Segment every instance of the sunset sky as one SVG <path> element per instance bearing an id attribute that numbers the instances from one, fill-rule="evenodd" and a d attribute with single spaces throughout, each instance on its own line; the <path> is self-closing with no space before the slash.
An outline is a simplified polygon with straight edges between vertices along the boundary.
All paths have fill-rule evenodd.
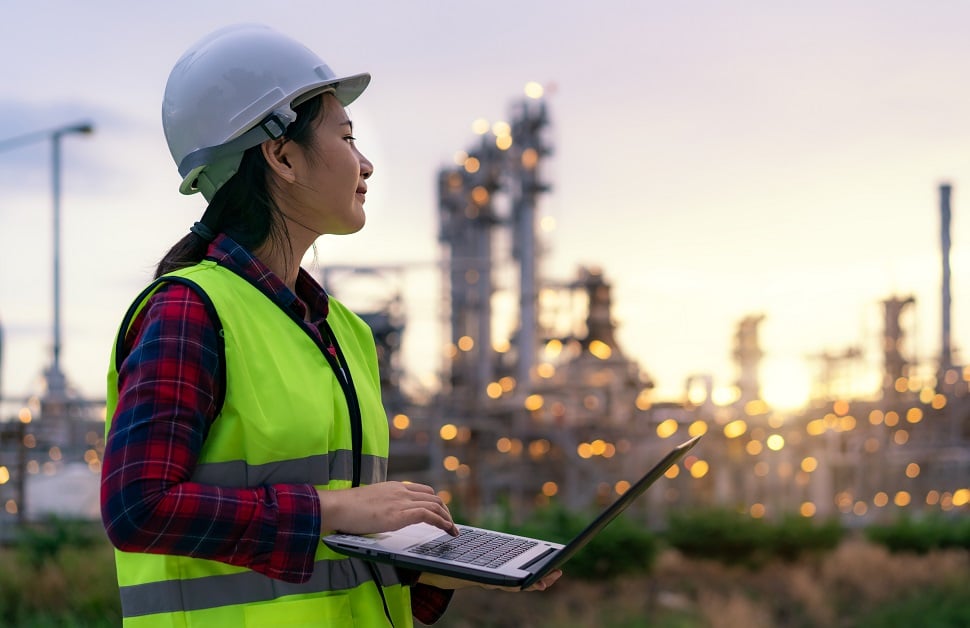
<path id="1" fill-rule="evenodd" d="M 405 264 L 408 329 L 404 355 L 414 378 L 428 382 L 440 364 L 428 346 L 441 346 L 437 259 L 436 173 L 473 142 L 474 119 L 503 120 L 529 80 L 546 85 L 554 153 L 543 173 L 552 188 L 539 209 L 558 225 L 546 238 L 540 269 L 548 279 L 571 280 L 581 265 L 600 267 L 612 286 L 620 347 L 657 381 L 659 399 L 679 399 L 687 376 L 710 373 L 717 387 L 732 385 L 738 375 L 731 360 L 736 323 L 749 314 L 765 314 L 761 329 L 764 396 L 779 406 L 802 401 L 819 363 L 808 356 L 859 346 L 866 358 L 858 370 L 860 392 L 873 390 L 881 363 L 882 299 L 914 295 L 916 302 L 903 321 L 909 335 L 904 354 L 933 370 L 940 350 L 939 184 L 953 184 L 953 339 L 957 349 L 970 345 L 970 231 L 963 185 L 970 182 L 970 2 L 881 0 L 784 3 L 770 1 L 600 2 L 283 2 L 58 2 L 6 3 L 0 29 L 0 140 L 90 119 L 95 134 L 63 139 L 63 367 L 71 382 L 86 395 L 103 397 L 108 356 L 117 323 L 163 253 L 203 212 L 201 197 L 184 197 L 161 131 L 160 100 L 171 65 L 189 45 L 214 28 L 237 22 L 261 21 L 309 45 L 339 73 L 372 72 L 373 84 L 350 109 L 360 149 L 376 164 L 367 199 L 368 224 L 360 234 L 320 239 L 316 264 Z M 42 142 L 0 151 L 0 319 L 3 329 L 2 394 L 29 394 L 50 357 L 52 308 L 50 143 Z"/>

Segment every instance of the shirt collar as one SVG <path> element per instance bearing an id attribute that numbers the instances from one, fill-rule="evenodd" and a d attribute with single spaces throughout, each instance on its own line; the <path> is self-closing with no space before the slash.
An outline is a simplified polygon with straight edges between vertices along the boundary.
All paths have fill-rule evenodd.
<path id="1" fill-rule="evenodd" d="M 293 310 L 301 319 L 305 318 L 308 310 L 311 319 L 327 315 L 329 307 L 327 293 L 304 268 L 300 268 L 295 284 L 296 294 L 287 287 L 279 277 L 247 249 L 225 234 L 219 234 L 209 245 L 206 257 L 246 279 L 258 288 L 282 307 Z"/>

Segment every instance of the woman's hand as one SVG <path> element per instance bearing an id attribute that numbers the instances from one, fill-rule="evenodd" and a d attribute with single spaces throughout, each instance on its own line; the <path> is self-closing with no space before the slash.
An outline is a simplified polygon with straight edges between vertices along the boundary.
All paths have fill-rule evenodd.
<path id="1" fill-rule="evenodd" d="M 420 484 L 397 482 L 383 482 L 371 485 L 341 490 L 318 490 L 321 505 L 322 531 L 338 531 L 353 534 L 366 534 L 396 530 L 411 524 L 422 522 L 435 526 L 454 536 L 459 534 L 448 509 L 431 487 Z"/>
<path id="2" fill-rule="evenodd" d="M 482 584 L 470 581 L 424 572 L 421 573 L 417 582 L 442 589 L 458 589 L 477 586 L 486 589 L 506 591 L 510 592 L 531 591 L 542 591 L 547 589 L 560 578 L 562 574 L 562 570 L 554 570 L 526 589 L 520 589 L 516 587 L 512 587 Z"/>

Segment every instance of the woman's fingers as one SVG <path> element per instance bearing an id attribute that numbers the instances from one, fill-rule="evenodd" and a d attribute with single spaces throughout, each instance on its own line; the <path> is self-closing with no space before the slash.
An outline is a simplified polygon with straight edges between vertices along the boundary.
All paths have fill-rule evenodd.
<path id="1" fill-rule="evenodd" d="M 445 504 L 430 486 L 398 482 L 385 482 L 367 486 L 341 490 L 319 491 L 324 530 L 338 530 L 349 533 L 364 534 L 394 530 L 415 523 L 424 522 L 457 536 L 458 531 Z"/>
<path id="2" fill-rule="evenodd" d="M 408 483 L 402 483 L 403 487 L 412 494 L 410 496 L 413 501 L 411 507 L 404 511 L 408 516 L 405 525 L 422 522 L 438 527 L 454 536 L 458 536 L 458 531 L 447 507 L 441 499 L 430 486 Z"/>
<path id="3" fill-rule="evenodd" d="M 420 484 L 408 482 L 401 482 L 400 484 L 409 491 L 427 494 L 437 497 L 436 493 L 433 488 L 427 485 Z"/>
<path id="4" fill-rule="evenodd" d="M 528 591 L 541 591 L 545 590 L 554 584 L 562 575 L 562 570 L 556 570 L 551 572 L 525 590 Z"/>
<path id="5" fill-rule="evenodd" d="M 453 536 L 458 536 L 459 532 L 450 515 L 433 509 L 423 508 L 411 508 L 403 513 L 407 516 L 400 527 L 417 523 L 425 523 L 441 529 Z"/>
<path id="6" fill-rule="evenodd" d="M 495 585 L 487 585 L 465 580 L 424 572 L 420 574 L 419 582 L 444 589 L 457 589 L 471 587 L 478 587 L 486 589 L 510 592 L 533 591 L 544 591 L 554 584 L 562 575 L 562 570 L 555 570 L 545 576 L 539 581 L 528 588 L 524 590 L 516 587 L 512 587 Z"/>

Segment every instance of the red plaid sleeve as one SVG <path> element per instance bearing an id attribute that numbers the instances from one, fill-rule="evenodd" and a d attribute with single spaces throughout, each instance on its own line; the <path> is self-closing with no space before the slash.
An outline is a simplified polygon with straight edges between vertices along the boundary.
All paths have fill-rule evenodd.
<path id="1" fill-rule="evenodd" d="M 412 614 L 416 620 L 425 625 L 435 624 L 445 613 L 452 598 L 454 591 L 441 589 L 423 584 L 416 584 L 411 589 Z"/>

